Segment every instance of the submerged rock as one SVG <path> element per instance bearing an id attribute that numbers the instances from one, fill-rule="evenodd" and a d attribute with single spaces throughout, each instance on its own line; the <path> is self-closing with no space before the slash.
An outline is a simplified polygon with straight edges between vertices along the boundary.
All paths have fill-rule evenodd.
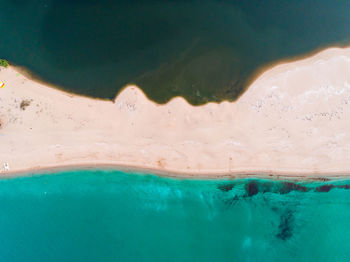
<path id="1" fill-rule="evenodd" d="M 310 188 L 301 185 L 296 183 L 290 182 L 282 182 L 282 186 L 279 193 L 282 194 L 287 194 L 291 192 L 291 191 L 306 192 L 310 190 Z"/>
<path id="2" fill-rule="evenodd" d="M 350 185 L 341 185 L 339 186 L 337 187 L 339 188 L 348 190 L 349 188 L 350 190 Z"/>
<path id="3" fill-rule="evenodd" d="M 276 236 L 278 238 L 284 241 L 285 241 L 291 238 L 293 234 L 292 231 L 293 231 L 292 224 L 294 220 L 294 216 L 291 210 L 288 210 L 280 216 L 280 223 L 278 228 L 278 232 Z"/>
<path id="4" fill-rule="evenodd" d="M 335 186 L 331 184 L 330 185 L 326 185 L 320 186 L 315 189 L 316 192 L 328 192 L 332 189 L 336 187 Z"/>
<path id="5" fill-rule="evenodd" d="M 247 195 L 250 197 L 255 195 L 259 193 L 258 183 L 255 181 L 250 181 L 247 185 L 246 183 L 246 187 L 245 187 Z"/>
<path id="6" fill-rule="evenodd" d="M 234 186 L 234 183 L 228 183 L 224 184 L 220 184 L 216 187 L 223 192 L 228 192 L 232 190 Z"/>

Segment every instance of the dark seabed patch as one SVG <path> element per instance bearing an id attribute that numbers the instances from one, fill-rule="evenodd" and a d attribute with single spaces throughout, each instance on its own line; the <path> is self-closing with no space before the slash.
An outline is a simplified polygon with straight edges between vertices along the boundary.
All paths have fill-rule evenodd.
<path id="1" fill-rule="evenodd" d="M 278 232 L 276 235 L 276 237 L 284 241 L 285 241 L 291 238 L 293 234 L 293 228 L 294 216 L 292 211 L 291 210 L 287 210 L 280 216 L 280 220 L 278 228 Z"/>
<path id="2" fill-rule="evenodd" d="M 350 189 L 350 185 L 339 185 L 338 188 L 342 189 L 346 189 L 346 190 Z"/>
<path id="3" fill-rule="evenodd" d="M 246 192 L 248 197 L 251 197 L 259 193 L 259 191 L 258 182 L 257 182 L 253 180 L 246 184 Z"/>
<path id="4" fill-rule="evenodd" d="M 216 187 L 223 192 L 228 192 L 232 190 L 234 186 L 234 183 L 227 183 L 223 184 L 220 184 Z"/>
<path id="5" fill-rule="evenodd" d="M 259 193 L 263 193 L 261 194 L 267 193 L 288 194 L 291 192 L 295 191 L 300 192 L 307 192 L 313 189 L 301 183 L 286 181 L 282 181 L 278 183 L 272 182 L 258 182 L 258 180 L 253 180 L 251 181 L 245 185 L 246 195 L 249 197 L 253 196 Z"/>
<path id="6" fill-rule="evenodd" d="M 291 191 L 306 192 L 310 190 L 311 189 L 307 187 L 299 184 L 298 183 L 288 182 L 282 182 L 282 185 L 279 191 L 280 194 L 287 194 L 291 192 Z"/>
<path id="7" fill-rule="evenodd" d="M 327 184 L 325 185 L 319 186 L 315 188 L 315 191 L 318 192 L 328 192 L 333 189 L 335 188 L 348 190 L 349 188 L 350 190 L 350 185 L 337 185 L 331 184 Z"/>
<path id="8" fill-rule="evenodd" d="M 324 185 L 320 186 L 315 189 L 316 192 L 328 192 L 332 189 L 336 187 L 335 186 L 331 184 L 327 184 L 329 185 Z"/>

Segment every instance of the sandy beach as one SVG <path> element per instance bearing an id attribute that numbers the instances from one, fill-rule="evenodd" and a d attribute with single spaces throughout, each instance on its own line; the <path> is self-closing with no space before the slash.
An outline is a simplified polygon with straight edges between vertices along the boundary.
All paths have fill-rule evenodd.
<path id="1" fill-rule="evenodd" d="M 236 102 L 209 103 L 202 106 L 192 106 L 178 96 L 164 105 L 159 105 L 149 100 L 137 86 L 128 86 L 112 101 L 104 101 L 70 94 L 29 79 L 12 67 L 0 69 L 0 81 L 5 82 L 5 87 L 0 89 L 0 174 L 4 176 L 33 173 L 60 167 L 97 167 L 101 166 L 149 171 L 154 173 L 187 176 L 221 177 L 259 175 L 266 176 L 292 176 L 305 178 L 319 176 L 337 176 L 350 174 L 350 48 L 330 48 L 308 58 L 275 66 L 262 73 Z"/>

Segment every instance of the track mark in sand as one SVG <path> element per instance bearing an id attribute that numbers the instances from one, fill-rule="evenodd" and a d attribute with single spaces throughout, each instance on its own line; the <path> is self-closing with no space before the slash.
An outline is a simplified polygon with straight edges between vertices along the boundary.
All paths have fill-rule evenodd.
<path id="1" fill-rule="evenodd" d="M 158 167 L 163 168 L 165 167 L 166 163 L 164 158 L 160 158 L 157 162 Z"/>

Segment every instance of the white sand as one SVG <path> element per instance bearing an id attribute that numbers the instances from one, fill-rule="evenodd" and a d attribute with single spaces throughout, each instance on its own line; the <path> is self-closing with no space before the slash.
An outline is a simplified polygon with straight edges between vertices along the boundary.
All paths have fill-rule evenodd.
<path id="1" fill-rule="evenodd" d="M 115 102 L 92 99 L 74 95 L 57 90 L 31 80 L 17 73 L 14 68 L 1 69 L 0 78 L 6 85 L 0 92 L 0 120 L 2 124 L 0 131 L 0 172 L 10 175 L 20 172 L 63 166 L 93 166 L 97 165 L 151 169 L 160 173 L 207 176 L 219 176 L 241 174 L 272 174 L 307 176 L 318 174 L 329 175 L 350 174 L 350 48 L 344 49 L 332 48 L 321 52 L 311 58 L 276 66 L 262 74 L 249 88 L 237 102 L 210 103 L 203 106 L 193 107 L 181 98 L 175 98 L 165 105 L 158 105 L 147 99 L 140 89 L 134 86 L 127 87 L 116 97 Z M 30 105 L 24 110 L 20 109 L 21 100 L 31 100 Z M 9 163 L 10 172 L 4 170 L 3 163 Z"/>

